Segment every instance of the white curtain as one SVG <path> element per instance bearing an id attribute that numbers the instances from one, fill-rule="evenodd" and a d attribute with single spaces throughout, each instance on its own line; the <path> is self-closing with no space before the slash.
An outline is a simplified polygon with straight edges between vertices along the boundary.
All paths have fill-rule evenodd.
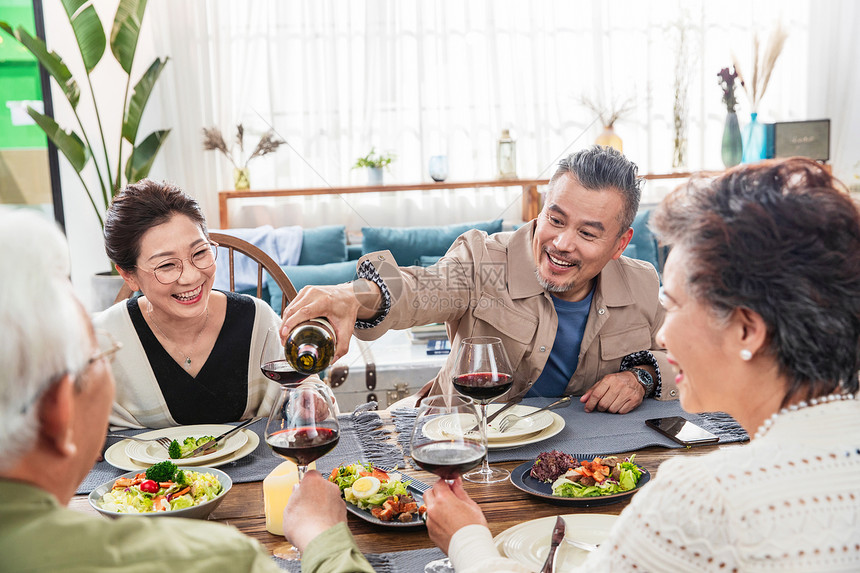
<path id="1" fill-rule="evenodd" d="M 674 80 L 679 56 L 684 58 L 682 84 L 686 87 L 687 169 L 719 169 L 721 137 L 725 115 L 716 73 L 731 64 L 731 50 L 751 68 L 753 36 L 757 31 L 762 41 L 779 20 L 790 34 L 758 113 L 763 121 L 811 119 L 807 89 L 810 14 L 816 11 L 808 0 L 642 1 L 440 0 L 252 0 L 177 2 L 152 0 L 149 16 L 158 52 L 172 57 L 158 88 L 165 122 L 174 127 L 159 165 L 165 175 L 199 198 L 214 228 L 217 224 L 217 191 L 232 188 L 232 165 L 215 152 L 201 152 L 201 127 L 219 126 L 231 141 L 237 122 L 246 126 L 245 153 L 270 126 L 288 145 L 250 164 L 252 189 L 363 185 L 365 175 L 351 166 L 372 147 L 398 155 L 386 177 L 388 183 L 428 182 L 427 165 L 430 155 L 448 155 L 450 181 L 489 179 L 496 177 L 495 142 L 507 127 L 517 141 L 517 168 L 519 177 L 549 177 L 559 156 L 590 145 L 602 129 L 594 114 L 579 102 L 583 94 L 598 102 L 633 101 L 633 110 L 615 124 L 626 154 L 640 166 L 640 173 L 672 170 Z M 520 218 L 518 189 L 434 193 L 368 194 L 275 201 L 249 200 L 230 215 L 234 225 L 345 224 L 349 226 L 436 224 L 503 217 L 512 222 Z M 741 124 L 749 120 L 749 103 L 739 94 Z M 814 112 L 838 120 L 837 111 L 824 104 Z M 645 198 L 655 199 L 660 186 Z"/>

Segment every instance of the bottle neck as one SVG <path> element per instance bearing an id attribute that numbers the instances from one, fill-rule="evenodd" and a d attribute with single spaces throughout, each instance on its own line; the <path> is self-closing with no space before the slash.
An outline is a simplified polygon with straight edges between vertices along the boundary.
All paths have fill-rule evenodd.
<path id="1" fill-rule="evenodd" d="M 298 366 L 307 371 L 313 370 L 318 362 L 319 360 L 319 352 L 317 346 L 310 344 L 302 344 L 297 349 L 297 356 Z"/>

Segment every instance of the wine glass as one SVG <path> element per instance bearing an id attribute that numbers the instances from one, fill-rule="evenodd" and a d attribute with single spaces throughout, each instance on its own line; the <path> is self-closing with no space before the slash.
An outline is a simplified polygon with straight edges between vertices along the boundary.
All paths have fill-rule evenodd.
<path id="1" fill-rule="evenodd" d="M 339 440 L 339 424 L 334 406 L 324 386 L 313 381 L 299 384 L 282 386 L 278 400 L 274 403 L 265 428 L 265 439 L 270 448 L 279 455 L 297 464 L 298 482 L 300 483 L 310 464 L 334 449 Z M 300 558 L 300 552 L 294 547 L 287 558 Z"/>
<path id="2" fill-rule="evenodd" d="M 486 446 L 487 422 L 486 406 L 493 399 L 502 395 L 513 386 L 513 371 L 501 340 L 496 337 L 469 337 L 462 341 L 455 364 L 453 384 L 457 391 L 472 398 L 481 405 L 481 424 Z M 477 483 L 494 483 L 506 480 L 510 475 L 510 471 L 499 468 L 490 468 L 486 453 L 480 469 L 463 475 L 464 479 Z"/>
<path id="3" fill-rule="evenodd" d="M 279 327 L 271 327 L 267 331 L 260 359 L 260 367 L 262 372 L 266 377 L 283 385 L 290 385 L 294 386 L 304 381 L 309 375 L 295 370 L 286 359 L 284 349 L 280 338 Z"/>
<path id="4" fill-rule="evenodd" d="M 423 399 L 418 410 L 410 441 L 411 456 L 415 464 L 426 471 L 433 473 L 450 483 L 458 476 L 480 464 L 486 453 L 486 442 L 479 415 L 473 400 L 469 397 L 454 394 L 433 396 Z"/>

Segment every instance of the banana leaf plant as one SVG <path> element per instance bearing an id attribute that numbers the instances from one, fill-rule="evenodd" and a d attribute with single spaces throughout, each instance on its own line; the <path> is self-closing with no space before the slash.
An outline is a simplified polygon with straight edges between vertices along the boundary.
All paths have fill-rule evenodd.
<path id="1" fill-rule="evenodd" d="M 138 134 L 141 118 L 156 81 L 169 59 L 156 58 L 134 86 L 130 96 L 132 68 L 147 0 L 120 0 L 110 35 L 110 51 L 127 75 L 123 103 L 123 121 L 116 154 L 116 168 L 112 169 L 98 104 L 90 76 L 103 57 L 107 43 L 104 28 L 91 0 L 61 0 L 74 33 L 86 73 L 86 81 L 89 87 L 97 124 L 84 127 L 78 112 L 81 96 L 79 84 L 59 55 L 48 50 L 44 41 L 31 35 L 21 26 L 14 28 L 7 22 L 0 21 L 0 28 L 15 38 L 34 56 L 61 88 L 73 111 L 79 131 L 67 131 L 52 118 L 29 107 L 27 112 L 55 146 L 60 150 L 75 170 L 88 195 L 102 228 L 104 224 L 103 216 L 113 198 L 126 182 L 135 182 L 147 176 L 155 158 L 170 130 L 155 130 L 138 143 Z M 97 174 L 99 189 L 93 189 L 81 175 L 91 158 Z M 130 143 L 130 150 L 125 150 L 126 161 L 123 169 L 124 143 Z"/>

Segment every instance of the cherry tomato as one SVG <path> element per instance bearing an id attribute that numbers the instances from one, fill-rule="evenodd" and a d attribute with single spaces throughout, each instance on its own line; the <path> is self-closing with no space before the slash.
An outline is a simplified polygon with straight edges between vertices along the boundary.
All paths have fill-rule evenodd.
<path id="1" fill-rule="evenodd" d="M 139 488 L 142 492 L 149 493 L 157 493 L 159 489 L 159 485 L 155 481 L 151 480 L 145 480 L 140 484 Z"/>

